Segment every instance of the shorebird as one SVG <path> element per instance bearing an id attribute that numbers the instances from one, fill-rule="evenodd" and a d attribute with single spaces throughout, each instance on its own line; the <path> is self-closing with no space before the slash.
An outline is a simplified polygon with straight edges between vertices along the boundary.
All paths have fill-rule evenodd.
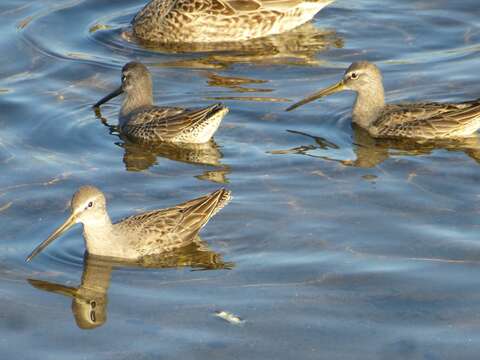
<path id="1" fill-rule="evenodd" d="M 349 90 L 355 91 L 357 95 L 352 114 L 353 123 L 367 130 L 372 137 L 381 138 L 441 139 L 468 137 L 474 134 L 480 126 L 480 99 L 458 103 L 435 103 L 431 102 L 396 104 L 386 104 L 381 71 L 376 65 L 365 61 L 352 63 L 345 73 L 342 80 L 336 84 L 321 90 L 290 106 L 285 110 L 289 111 L 317 99 L 340 91 Z"/>
<path id="2" fill-rule="evenodd" d="M 151 0 L 132 20 L 133 35 L 140 40 L 147 42 L 170 43 L 223 42 L 242 41 L 277 34 L 291 30 L 305 23 L 313 18 L 315 14 L 335 0 Z"/>
<path id="3" fill-rule="evenodd" d="M 136 62 L 129 62 L 122 68 L 122 83 L 120 87 L 96 103 L 93 107 L 98 109 L 102 104 L 126 92 L 119 115 L 119 122 L 118 127 L 120 132 L 132 140 L 142 143 L 157 143 L 161 142 L 172 143 L 191 143 L 198 144 L 208 142 L 218 128 L 222 119 L 228 112 L 228 108 L 219 103 L 200 109 L 188 109 L 176 107 L 162 107 L 153 105 L 152 81 L 150 72 L 143 64 Z"/>
<path id="4" fill-rule="evenodd" d="M 192 239 L 209 220 L 213 216 L 229 202 L 231 195 L 230 191 L 221 189 L 196 199 L 183 203 L 171 208 L 154 210 L 128 217 L 116 223 L 112 223 L 106 208 L 106 200 L 104 194 L 94 186 L 83 186 L 72 196 L 71 207 L 71 214 L 65 222 L 59 227 L 28 256 L 26 260 L 29 261 L 63 233 L 77 223 L 83 223 L 83 233 L 88 254 L 137 261 L 147 256 L 155 255 L 181 247 L 190 243 Z"/>

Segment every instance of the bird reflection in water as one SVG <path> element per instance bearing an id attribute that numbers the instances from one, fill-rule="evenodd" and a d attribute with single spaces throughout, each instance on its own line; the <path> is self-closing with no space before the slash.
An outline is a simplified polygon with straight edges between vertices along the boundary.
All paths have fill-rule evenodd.
<path id="1" fill-rule="evenodd" d="M 272 154 L 298 154 L 321 159 L 338 162 L 345 166 L 350 166 L 362 168 L 372 168 L 380 164 L 392 156 L 409 156 L 426 155 L 431 154 L 433 150 L 443 149 L 449 151 L 461 151 L 480 164 L 480 136 L 476 136 L 460 139 L 417 141 L 406 139 L 376 139 L 369 135 L 368 131 L 360 127 L 353 124 L 353 150 L 355 154 L 355 159 L 340 159 L 329 154 L 333 150 L 336 152 L 341 148 L 334 143 L 324 138 L 297 131 L 287 130 L 288 132 L 302 136 L 314 141 L 313 144 L 304 145 L 284 150 L 278 150 L 268 151 Z"/>
<path id="2" fill-rule="evenodd" d="M 189 267 L 195 270 L 203 270 L 232 269 L 235 265 L 230 262 L 224 262 L 221 255 L 210 250 L 207 245 L 200 237 L 196 236 L 192 243 L 184 247 L 160 254 L 144 257 L 140 262 L 127 262 L 113 261 L 108 258 L 85 254 L 83 271 L 81 283 L 78 287 L 71 287 L 42 280 L 34 279 L 27 279 L 31 285 L 38 289 L 62 295 L 72 298 L 72 312 L 78 327 L 82 329 L 93 329 L 101 326 L 107 321 L 108 290 L 112 271 L 117 268 L 131 267 L 144 268 L 172 268 Z"/>
<path id="3" fill-rule="evenodd" d="M 311 23 L 307 23 L 288 32 L 245 41 L 206 43 L 176 43 L 158 44 L 140 43 L 141 46 L 151 51 L 166 53 L 199 53 L 196 57 L 180 60 L 176 60 L 159 64 L 161 66 L 213 69 L 226 68 L 237 63 L 259 64 L 270 65 L 274 64 L 289 65 L 317 65 L 322 62 L 317 59 L 317 54 L 332 48 L 343 48 L 344 44 L 343 40 L 334 30 L 317 28 Z M 123 32 L 122 36 L 125 41 L 138 43 L 129 32 Z"/>
<path id="4" fill-rule="evenodd" d="M 211 166 L 219 168 L 205 171 L 196 177 L 202 180 L 206 180 L 219 183 L 228 183 L 227 175 L 230 171 L 229 166 L 221 163 L 222 154 L 218 146 L 212 138 L 208 143 L 198 144 L 183 144 L 165 143 L 145 144 L 134 142 L 119 132 L 116 126 L 109 124 L 107 120 L 102 114 L 99 108 L 94 110 L 97 117 L 109 130 L 110 134 L 118 137 L 121 141 L 114 143 L 118 146 L 124 149 L 123 161 L 127 171 L 141 171 L 146 170 L 153 166 L 158 164 L 158 157 L 162 157 L 171 160 L 190 164 Z"/>

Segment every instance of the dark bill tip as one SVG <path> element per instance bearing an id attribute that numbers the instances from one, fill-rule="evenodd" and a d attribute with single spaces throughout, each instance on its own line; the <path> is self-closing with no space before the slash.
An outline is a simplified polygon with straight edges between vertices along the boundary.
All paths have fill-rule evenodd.
<path id="1" fill-rule="evenodd" d="M 98 108 L 105 103 L 114 98 L 118 96 L 123 93 L 123 90 L 121 85 L 120 87 L 111 93 L 104 97 L 92 106 L 94 109 Z"/>
<path id="2" fill-rule="evenodd" d="M 303 104 L 300 102 L 296 102 L 298 103 L 295 103 L 284 110 L 288 112 L 293 110 L 301 106 Z"/>
<path id="3" fill-rule="evenodd" d="M 71 227 L 75 224 L 75 217 L 73 214 L 59 227 L 44 241 L 33 250 L 30 255 L 26 258 L 26 262 L 29 262 L 37 255 L 42 251 L 51 243 Z"/>

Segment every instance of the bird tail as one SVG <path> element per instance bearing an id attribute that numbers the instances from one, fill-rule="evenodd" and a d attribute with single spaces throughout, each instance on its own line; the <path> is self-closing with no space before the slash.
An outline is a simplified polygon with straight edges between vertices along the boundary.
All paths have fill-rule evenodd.
<path id="1" fill-rule="evenodd" d="M 222 188 L 204 196 L 187 202 L 176 207 L 183 209 L 183 216 L 182 227 L 186 229 L 190 229 L 192 233 L 196 233 L 217 213 L 224 207 L 227 205 L 231 198 L 231 191 Z"/>
<path id="2" fill-rule="evenodd" d="M 202 109 L 195 110 L 191 112 L 190 116 L 192 119 L 192 126 L 196 126 L 200 123 L 210 119 L 214 116 L 228 113 L 228 108 L 221 103 L 217 103 Z"/>
<path id="3" fill-rule="evenodd" d="M 196 143 L 204 143 L 209 141 L 215 132 L 218 128 L 224 116 L 228 113 L 229 109 L 221 103 L 218 103 L 202 109 L 194 110 L 188 114 L 189 123 L 185 131 L 188 129 L 193 129 L 197 133 L 196 138 Z"/>

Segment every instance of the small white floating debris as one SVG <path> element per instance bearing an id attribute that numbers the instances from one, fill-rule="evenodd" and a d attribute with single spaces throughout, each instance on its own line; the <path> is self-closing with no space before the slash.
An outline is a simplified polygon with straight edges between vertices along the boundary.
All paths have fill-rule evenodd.
<path id="1" fill-rule="evenodd" d="M 241 325 L 245 323 L 245 320 L 244 320 L 232 313 L 225 311 L 216 311 L 215 314 L 215 316 L 220 318 L 234 325 Z"/>

